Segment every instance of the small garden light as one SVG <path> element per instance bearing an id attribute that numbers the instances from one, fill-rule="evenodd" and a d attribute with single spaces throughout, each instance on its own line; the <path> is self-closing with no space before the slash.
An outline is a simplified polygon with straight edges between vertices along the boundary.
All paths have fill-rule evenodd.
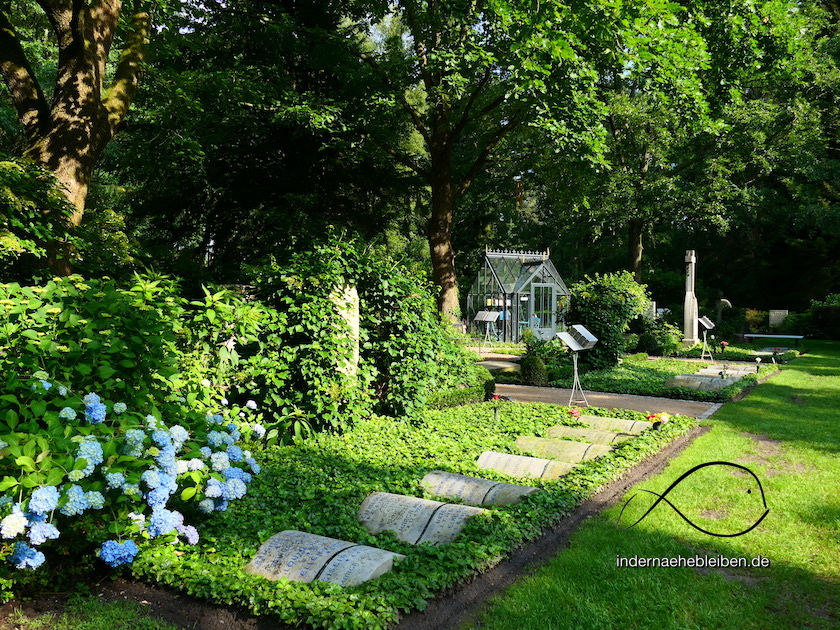
<path id="1" fill-rule="evenodd" d="M 761 357 L 756 357 L 755 362 L 756 360 L 756 373 L 758 373 L 760 368 L 760 364 L 762 360 Z"/>

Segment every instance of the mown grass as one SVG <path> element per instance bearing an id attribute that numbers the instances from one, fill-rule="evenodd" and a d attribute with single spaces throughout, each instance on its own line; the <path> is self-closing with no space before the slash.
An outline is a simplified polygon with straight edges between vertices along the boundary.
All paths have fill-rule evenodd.
<path id="1" fill-rule="evenodd" d="M 106 602 L 93 597 L 80 596 L 70 600 L 65 611 L 60 614 L 46 614 L 31 618 L 19 609 L 13 613 L 10 620 L 17 630 L 176 630 L 176 626 L 151 618 L 138 602 Z"/>
<path id="2" fill-rule="evenodd" d="M 546 568 L 516 586 L 489 608 L 475 628 L 494 630 L 616 628 L 699 629 L 703 628 L 762 629 L 837 628 L 840 623 L 840 443 L 840 343 L 811 343 L 810 351 L 741 401 L 725 405 L 710 421 L 711 430 L 673 460 L 662 474 L 631 489 L 624 500 L 644 489 L 660 493 L 682 473 L 701 463 L 720 460 L 742 464 L 756 473 L 765 490 L 769 513 L 757 528 L 743 536 L 727 538 L 709 536 L 694 529 L 663 503 L 634 528 L 622 529 L 637 519 L 654 499 L 642 491 L 619 519 L 621 504 L 586 523 L 572 538 L 570 549 L 556 556 Z M 715 533 L 733 533 L 750 526 L 763 511 L 756 482 L 744 472 L 725 466 L 703 468 L 668 495 L 668 499 L 696 524 Z M 617 567 L 617 557 L 690 558 L 711 555 L 769 559 L 770 566 L 723 569 Z"/>

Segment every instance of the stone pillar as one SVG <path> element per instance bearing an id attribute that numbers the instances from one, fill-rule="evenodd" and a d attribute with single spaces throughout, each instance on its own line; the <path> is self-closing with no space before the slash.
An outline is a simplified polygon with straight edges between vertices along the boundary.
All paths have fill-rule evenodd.
<path id="1" fill-rule="evenodd" d="M 338 288 L 331 294 L 330 298 L 336 308 L 338 314 L 347 325 L 350 331 L 348 341 L 352 348 L 352 353 L 350 361 L 342 361 L 338 366 L 338 370 L 352 377 L 357 376 L 360 353 L 360 326 L 359 295 L 355 286 L 347 284 Z"/>
<path id="2" fill-rule="evenodd" d="M 699 343 L 698 328 L 698 305 L 694 290 L 695 288 L 695 278 L 696 258 L 694 250 L 687 250 L 685 258 L 686 266 L 686 290 L 684 304 L 684 337 L 682 341 L 683 347 L 690 347 Z"/>

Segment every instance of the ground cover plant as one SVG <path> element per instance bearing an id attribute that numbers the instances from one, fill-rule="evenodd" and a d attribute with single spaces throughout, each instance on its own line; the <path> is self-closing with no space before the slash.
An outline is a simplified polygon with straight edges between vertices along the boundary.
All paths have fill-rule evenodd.
<path id="1" fill-rule="evenodd" d="M 610 480 L 693 426 L 692 418 L 675 418 L 660 431 L 650 431 L 600 458 L 583 464 L 557 482 L 532 481 L 544 490 L 515 506 L 489 510 L 487 515 L 472 520 L 454 543 L 441 547 L 408 545 L 387 534 L 371 536 L 357 522 L 357 509 L 366 495 L 377 490 L 425 497 L 419 483 L 425 473 L 437 469 L 509 481 L 518 480 L 477 468 L 474 462 L 483 450 L 513 451 L 513 442 L 519 434 L 542 435 L 547 427 L 559 423 L 576 424 L 566 408 L 535 404 L 520 404 L 497 401 L 442 411 L 427 411 L 408 419 L 374 418 L 360 423 L 342 435 L 319 434 L 298 447 L 273 446 L 255 454 L 263 467 L 244 498 L 223 514 L 213 515 L 204 527 L 199 545 L 189 549 L 151 542 L 131 565 L 135 575 L 217 603 L 248 606 L 254 613 L 271 615 L 287 622 L 332 628 L 383 628 L 395 622 L 400 612 L 420 607 L 437 592 L 491 566 L 528 539 L 536 537 L 542 528 L 556 521 Z M 272 582 L 240 571 L 264 540 L 284 529 L 294 529 L 379 547 L 408 556 L 387 575 L 351 589 L 323 583 Z M 639 412 L 623 411 L 621 416 L 637 419 L 645 418 Z"/>
<path id="2" fill-rule="evenodd" d="M 771 363 L 763 362 L 757 365 L 758 371 L 753 375 L 748 375 L 735 383 L 715 391 L 701 391 L 685 387 L 667 387 L 666 382 L 675 376 L 694 373 L 709 363 L 700 361 L 687 361 L 675 359 L 651 359 L 645 354 L 624 356 L 621 363 L 615 367 L 597 370 L 581 371 L 580 378 L 582 387 L 587 390 L 662 397 L 709 402 L 722 402 L 731 399 L 773 372 L 777 367 Z M 571 388 L 573 377 L 571 369 L 566 370 L 549 367 L 549 386 L 561 388 Z M 497 382 L 520 382 L 521 378 L 517 373 L 501 373 L 496 375 Z"/>
<path id="3" fill-rule="evenodd" d="M 633 487 L 619 504 L 583 525 L 572 539 L 571 546 L 537 574 L 521 582 L 487 610 L 475 628 L 498 630 L 551 627 L 556 629 L 661 628 L 668 630 L 719 628 L 726 630 L 765 629 L 836 628 L 840 622 L 840 569 L 837 562 L 839 500 L 835 489 L 840 486 L 840 413 L 835 402 L 840 394 L 840 343 L 814 342 L 808 352 L 740 401 L 726 404 L 707 422 L 712 428 L 671 461 L 662 473 Z M 652 503 L 640 489 L 661 493 L 684 471 L 708 461 L 738 462 L 756 473 L 764 488 L 769 512 L 759 526 L 743 536 L 723 538 L 708 536 L 691 527 L 664 504 L 631 529 L 625 529 Z M 753 480 L 741 470 L 710 466 L 676 488 L 667 498 L 698 525 L 719 533 L 734 533 L 750 525 L 763 510 Z M 652 567 L 617 567 L 617 557 L 628 558 L 662 558 L 703 556 L 768 560 L 770 565 L 730 568 Z M 639 495 L 620 518 L 622 506 L 634 493 Z"/>

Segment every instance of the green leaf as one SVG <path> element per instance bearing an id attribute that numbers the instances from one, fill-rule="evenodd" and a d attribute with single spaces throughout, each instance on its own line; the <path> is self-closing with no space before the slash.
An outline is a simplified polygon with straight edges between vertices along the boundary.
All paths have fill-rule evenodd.
<path id="1" fill-rule="evenodd" d="M 17 426 L 19 421 L 19 416 L 14 410 L 10 409 L 6 413 L 6 417 L 5 421 L 10 430 L 14 430 Z"/>
<path id="2" fill-rule="evenodd" d="M 197 488 L 195 486 L 191 486 L 184 489 L 181 493 L 180 497 L 182 501 L 187 501 L 191 499 L 195 496 L 197 492 Z"/>
<path id="3" fill-rule="evenodd" d="M 2 492 L 18 485 L 19 484 L 18 480 L 9 476 L 5 476 L 0 483 L 0 492 Z"/>

